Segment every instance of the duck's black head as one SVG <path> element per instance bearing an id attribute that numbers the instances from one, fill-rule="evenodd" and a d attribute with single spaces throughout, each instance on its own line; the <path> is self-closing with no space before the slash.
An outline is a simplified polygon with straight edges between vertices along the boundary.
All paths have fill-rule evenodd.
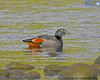
<path id="1" fill-rule="evenodd" d="M 68 35 L 72 33 L 70 33 L 65 29 L 58 29 L 55 33 L 55 37 L 58 37 L 56 38 L 61 39 L 63 35 Z"/>

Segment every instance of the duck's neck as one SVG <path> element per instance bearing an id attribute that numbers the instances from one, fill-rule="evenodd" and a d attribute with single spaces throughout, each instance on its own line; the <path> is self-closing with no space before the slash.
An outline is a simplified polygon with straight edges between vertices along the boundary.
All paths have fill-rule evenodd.
<path id="1" fill-rule="evenodd" d="M 55 35 L 56 38 L 58 39 L 62 39 L 62 36 Z"/>
<path id="2" fill-rule="evenodd" d="M 62 39 L 62 36 L 60 32 L 56 32 L 55 35 L 56 38 L 58 39 Z"/>
<path id="3" fill-rule="evenodd" d="M 60 41 L 61 45 L 60 47 L 63 47 L 62 35 L 61 37 L 59 36 L 54 36 Z"/>

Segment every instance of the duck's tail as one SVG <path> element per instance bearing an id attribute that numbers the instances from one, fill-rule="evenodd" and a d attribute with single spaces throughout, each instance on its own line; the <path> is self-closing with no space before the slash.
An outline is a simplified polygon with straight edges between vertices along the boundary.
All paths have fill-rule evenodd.
<path id="1" fill-rule="evenodd" d="M 26 42 L 34 42 L 32 40 L 34 39 L 26 39 L 21 41 Z"/>

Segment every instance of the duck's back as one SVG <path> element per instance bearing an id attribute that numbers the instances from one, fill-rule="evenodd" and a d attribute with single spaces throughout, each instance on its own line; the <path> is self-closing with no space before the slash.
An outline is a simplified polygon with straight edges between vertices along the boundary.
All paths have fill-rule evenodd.
<path id="1" fill-rule="evenodd" d="M 46 46 L 44 47 L 51 46 L 63 46 L 63 44 L 62 39 L 58 39 L 54 36 L 50 35 L 40 35 L 42 36 L 37 36 L 37 38 L 41 38 L 44 39 L 44 40 L 41 45 L 42 47 Z"/>
<path id="2" fill-rule="evenodd" d="M 56 41 L 57 39 L 55 36 L 51 35 L 40 35 L 42 36 L 37 36 L 37 38 L 40 38 L 48 40 L 52 40 Z"/>

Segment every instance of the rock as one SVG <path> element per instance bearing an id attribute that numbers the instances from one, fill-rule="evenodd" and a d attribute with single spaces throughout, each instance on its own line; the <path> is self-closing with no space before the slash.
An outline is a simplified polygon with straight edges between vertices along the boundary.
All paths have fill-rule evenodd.
<path id="1" fill-rule="evenodd" d="M 62 70 L 67 69 L 71 66 L 61 66 L 61 67 L 64 69 Z"/>
<path id="2" fill-rule="evenodd" d="M 67 80 L 72 79 L 96 79 L 97 78 L 97 74 L 95 70 L 89 66 L 85 64 L 79 63 L 73 65 L 68 69 L 63 70 L 59 73 L 58 78 L 59 80 L 63 80 L 64 78 L 64 80 L 69 79 Z"/>
<path id="3" fill-rule="evenodd" d="M 59 79 L 62 80 L 99 80 L 97 79 L 93 79 L 95 78 L 91 79 L 78 79 L 72 78 L 74 79 L 71 78 L 69 79 Z"/>
<path id="4" fill-rule="evenodd" d="M 39 73 L 35 71 L 31 71 L 27 73 L 27 78 L 30 79 L 40 79 L 41 77 L 40 73 Z"/>
<path id="5" fill-rule="evenodd" d="M 48 71 L 44 72 L 45 74 L 45 76 L 55 76 L 57 74 L 53 71 Z"/>
<path id="6" fill-rule="evenodd" d="M 53 65 L 49 65 L 44 68 L 44 72 L 46 76 L 53 76 L 58 74 L 62 69 L 62 67 L 58 65 L 54 64 Z"/>
<path id="7" fill-rule="evenodd" d="M 0 76 L 0 80 L 8 80 L 8 78 L 4 76 Z"/>
<path id="8" fill-rule="evenodd" d="M 100 56 L 95 60 L 94 64 L 100 64 Z"/>
<path id="9" fill-rule="evenodd" d="M 26 75 L 24 71 L 20 70 L 12 70 L 10 73 L 9 78 L 14 79 L 22 79 L 26 78 Z"/>
<path id="10" fill-rule="evenodd" d="M 4 70 L 0 69 L 0 76 L 4 76 L 8 77 L 9 75 L 8 71 L 6 70 Z"/>
<path id="11" fill-rule="evenodd" d="M 100 64 L 92 64 L 91 67 L 96 70 L 96 71 L 100 76 Z"/>
<path id="12" fill-rule="evenodd" d="M 57 57 L 58 56 L 57 52 L 50 52 L 47 54 L 51 57 Z"/>
<path id="13" fill-rule="evenodd" d="M 8 71 L 9 70 L 25 70 L 23 71 L 27 70 L 30 70 L 36 68 L 34 66 L 26 64 L 22 64 L 17 62 L 13 62 L 11 63 L 7 66 Z"/>
<path id="14" fill-rule="evenodd" d="M 36 80 L 34 79 L 27 79 L 30 80 Z"/>

